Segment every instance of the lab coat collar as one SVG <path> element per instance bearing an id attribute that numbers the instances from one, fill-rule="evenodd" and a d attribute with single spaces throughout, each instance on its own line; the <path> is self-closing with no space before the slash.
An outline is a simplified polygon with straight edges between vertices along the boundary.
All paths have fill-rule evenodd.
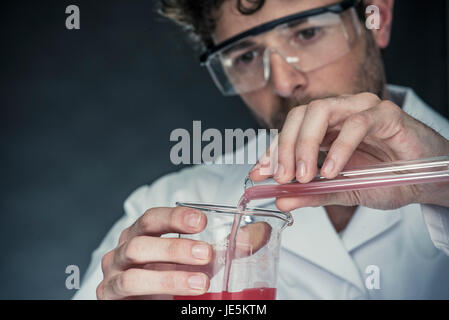
<path id="1" fill-rule="evenodd" d="M 365 290 L 361 276 L 354 262 L 349 254 L 346 250 L 338 234 L 331 223 L 323 206 L 316 208 L 303 208 L 292 211 L 293 216 L 295 220 L 294 224 L 283 232 L 282 237 L 282 246 L 286 249 L 306 259 L 319 266 L 352 283 L 363 291 Z"/>
<path id="2" fill-rule="evenodd" d="M 351 252 L 361 246 L 393 227 L 402 219 L 402 212 L 400 209 L 392 210 L 380 210 L 359 206 L 356 212 L 345 229 L 344 229 L 340 235 L 343 245 L 348 252 Z"/>

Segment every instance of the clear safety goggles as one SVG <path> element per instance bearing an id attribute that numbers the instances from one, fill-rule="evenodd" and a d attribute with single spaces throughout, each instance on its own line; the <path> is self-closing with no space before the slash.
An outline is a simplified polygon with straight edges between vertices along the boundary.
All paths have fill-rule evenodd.
<path id="1" fill-rule="evenodd" d="M 246 31 L 210 48 L 200 57 L 201 63 L 207 67 L 216 85 L 224 95 L 231 95 L 247 93 L 264 87 L 269 80 L 271 71 L 271 55 L 276 54 L 295 69 L 302 72 L 310 72 L 333 62 L 350 52 L 352 46 L 361 32 L 361 25 L 354 7 L 358 0 L 345 0 L 329 6 L 314 9 L 285 17 L 268 22 Z"/>

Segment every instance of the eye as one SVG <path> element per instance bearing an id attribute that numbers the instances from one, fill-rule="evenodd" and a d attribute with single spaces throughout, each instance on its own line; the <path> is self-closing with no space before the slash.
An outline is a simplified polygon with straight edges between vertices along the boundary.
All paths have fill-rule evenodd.
<path id="1" fill-rule="evenodd" d="M 240 55 L 234 59 L 234 64 L 239 65 L 248 65 L 250 64 L 257 58 L 258 54 L 256 51 L 249 51 Z"/>
<path id="2" fill-rule="evenodd" d="M 322 31 L 322 28 L 316 27 L 312 27 L 314 28 L 309 28 L 301 30 L 296 33 L 296 36 L 297 40 L 302 41 L 311 41 L 317 38 L 321 35 Z"/>

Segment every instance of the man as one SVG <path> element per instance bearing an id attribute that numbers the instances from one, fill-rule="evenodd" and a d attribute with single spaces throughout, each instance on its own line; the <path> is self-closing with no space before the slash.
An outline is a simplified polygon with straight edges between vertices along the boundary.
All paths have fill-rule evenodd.
<path id="1" fill-rule="evenodd" d="M 203 60 L 223 94 L 239 94 L 257 118 L 268 127 L 282 129 L 277 141 L 279 162 L 274 177 L 280 184 L 295 178 L 302 183 L 308 183 L 318 171 L 327 178 L 333 178 L 346 166 L 449 155 L 449 122 L 425 105 L 410 89 L 386 85 L 379 50 L 388 46 L 392 21 L 393 0 L 373 0 L 368 2 L 379 7 L 381 25 L 379 30 L 364 29 L 363 6 L 356 1 L 310 0 L 199 1 L 163 0 L 161 9 L 167 16 L 186 25 L 208 49 Z M 293 212 L 295 223 L 284 231 L 280 261 L 277 299 L 321 298 L 342 299 L 449 298 L 449 259 L 442 251 L 449 252 L 449 242 L 444 230 L 449 230 L 449 183 L 430 184 L 324 195 L 277 199 L 276 207 Z M 131 195 L 125 203 L 125 216 L 118 221 L 95 252 L 81 288 L 75 298 L 123 299 L 128 298 L 166 298 L 175 295 L 197 295 L 208 291 L 209 279 L 204 273 L 167 270 L 165 264 L 207 265 L 211 259 L 212 249 L 208 244 L 185 239 L 168 239 L 159 237 L 167 233 L 198 233 L 207 225 L 205 215 L 197 210 L 170 207 L 178 200 L 236 204 L 241 192 L 240 185 L 251 168 L 214 165 L 194 167 L 162 178 L 150 186 L 144 186 Z M 380 271 L 380 287 L 374 289 L 364 284 L 370 266 L 377 266 Z M 261 171 L 272 155 L 267 153 L 251 171 L 251 179 L 258 181 L 266 178 Z M 322 169 L 316 168 L 319 150 L 327 152 Z M 258 205 L 273 206 L 275 202 L 270 200 Z"/>

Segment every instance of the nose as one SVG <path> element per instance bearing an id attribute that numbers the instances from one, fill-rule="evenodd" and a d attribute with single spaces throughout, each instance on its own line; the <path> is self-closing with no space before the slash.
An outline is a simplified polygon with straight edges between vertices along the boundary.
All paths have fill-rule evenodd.
<path id="1" fill-rule="evenodd" d="M 286 61 L 293 58 L 283 57 L 279 53 L 273 52 L 269 52 L 270 56 L 268 60 L 270 64 L 270 74 L 269 85 L 272 86 L 275 93 L 282 97 L 289 97 L 293 95 L 295 91 L 299 89 L 303 89 L 307 84 L 307 79 L 306 75 L 302 72 L 298 70 L 291 64 Z"/>

